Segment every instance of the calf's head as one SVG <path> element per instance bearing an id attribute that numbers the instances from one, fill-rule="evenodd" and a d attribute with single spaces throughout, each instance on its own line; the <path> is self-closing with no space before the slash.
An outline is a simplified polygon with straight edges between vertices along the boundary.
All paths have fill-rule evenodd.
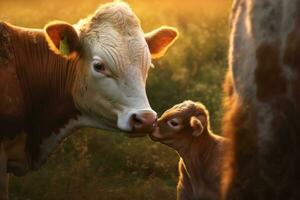
<path id="1" fill-rule="evenodd" d="M 156 114 L 151 108 L 148 101 L 145 89 L 146 80 L 151 63 L 151 58 L 158 58 L 162 56 L 177 37 L 177 33 L 176 29 L 169 27 L 162 27 L 144 35 L 138 19 L 126 3 L 117 3 L 110 3 L 101 7 L 91 16 L 81 21 L 77 24 L 73 26 L 64 22 L 53 22 L 46 25 L 45 30 L 46 37 L 50 47 L 54 52 L 68 59 L 77 63 L 76 71 L 77 71 L 73 86 L 73 99 L 77 108 L 85 117 L 85 125 L 108 130 L 119 130 L 133 133 L 134 136 L 151 131 L 156 120 Z"/>
<path id="2" fill-rule="evenodd" d="M 183 101 L 185 102 L 176 105 L 164 112 L 162 116 L 157 120 L 157 126 L 154 131 L 150 134 L 151 140 L 158 141 L 171 147 L 177 150 L 189 144 L 196 138 L 201 137 L 202 134 L 208 133 L 209 129 L 209 117 L 208 112 L 203 104 L 197 102 L 189 101 Z"/>

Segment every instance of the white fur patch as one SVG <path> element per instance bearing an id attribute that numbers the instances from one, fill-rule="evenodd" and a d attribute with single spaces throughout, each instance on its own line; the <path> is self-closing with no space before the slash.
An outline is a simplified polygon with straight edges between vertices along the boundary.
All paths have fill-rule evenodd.
<path id="1" fill-rule="evenodd" d="M 229 59 L 229 65 L 233 74 L 235 81 L 234 85 L 239 94 L 244 98 L 249 98 L 253 97 L 256 93 L 255 78 L 254 76 L 257 63 L 256 62 L 256 49 L 252 33 L 252 22 L 249 16 L 249 6 L 246 1 L 238 1 L 239 7 L 235 9 L 235 13 L 233 15 L 233 21 L 230 40 Z"/>
<path id="2" fill-rule="evenodd" d="M 295 24 L 294 23 L 290 23 L 294 20 L 295 13 L 297 8 L 295 4 L 296 2 L 293 0 L 285 0 L 283 3 L 283 14 L 281 24 L 282 28 L 281 39 L 282 43 L 281 50 L 281 57 L 283 58 L 286 47 L 286 43 L 288 36 L 294 27 Z M 292 98 L 292 81 L 296 78 L 295 75 L 295 74 L 291 68 L 282 63 L 282 68 L 284 76 L 287 81 L 287 88 L 288 92 L 287 92 L 289 97 Z"/>

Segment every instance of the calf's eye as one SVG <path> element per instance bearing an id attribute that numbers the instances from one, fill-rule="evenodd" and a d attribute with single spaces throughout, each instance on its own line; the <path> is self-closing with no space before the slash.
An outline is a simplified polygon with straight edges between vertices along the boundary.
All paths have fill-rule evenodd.
<path id="1" fill-rule="evenodd" d="M 167 123 L 170 127 L 175 128 L 179 127 L 179 120 L 176 118 L 169 120 Z"/>

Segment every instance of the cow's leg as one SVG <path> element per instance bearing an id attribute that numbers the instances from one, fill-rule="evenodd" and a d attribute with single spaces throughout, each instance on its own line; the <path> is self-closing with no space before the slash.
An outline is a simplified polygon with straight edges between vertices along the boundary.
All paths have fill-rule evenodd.
<path id="1" fill-rule="evenodd" d="M 6 154 L 4 150 L 4 147 L 3 140 L 1 140 L 0 145 L 1 146 L 0 153 L 0 200 L 7 200 L 8 198 L 8 190 L 9 174 L 7 172 L 7 158 Z"/>
<path id="2" fill-rule="evenodd" d="M 8 200 L 8 192 L 9 178 L 9 174 L 7 173 L 3 174 L 1 174 L 0 187 L 1 187 L 0 200 Z"/>

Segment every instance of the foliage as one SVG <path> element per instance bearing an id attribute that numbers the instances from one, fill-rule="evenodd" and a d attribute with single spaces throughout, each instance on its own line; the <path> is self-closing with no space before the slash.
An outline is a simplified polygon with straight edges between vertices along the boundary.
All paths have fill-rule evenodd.
<path id="1" fill-rule="evenodd" d="M 67 199 L 136 200 L 144 199 L 149 200 L 174 200 L 176 195 L 177 169 L 178 156 L 174 151 L 163 145 L 153 142 L 148 138 L 129 139 L 121 133 L 112 133 L 88 129 L 82 129 L 68 139 L 42 169 L 20 178 L 12 177 L 10 189 L 12 200 L 54 200 Z M 222 84 L 227 64 L 228 30 L 228 19 L 231 0 L 153 0 L 149 1 L 131 0 L 130 4 L 140 18 L 145 31 L 149 31 L 162 25 L 172 25 L 179 29 L 180 37 L 164 58 L 153 62 L 156 68 L 150 70 L 147 88 L 149 99 L 153 108 L 160 114 L 169 107 L 186 99 L 194 100 L 203 102 L 210 111 L 213 130 L 219 132 L 221 113 Z M 65 20 L 72 23 L 94 11 L 100 2 L 96 0 L 84 1 L 58 0 L 44 1 L 0 0 L 0 19 L 21 26 L 42 28 L 49 21 L 54 19 Z"/>

